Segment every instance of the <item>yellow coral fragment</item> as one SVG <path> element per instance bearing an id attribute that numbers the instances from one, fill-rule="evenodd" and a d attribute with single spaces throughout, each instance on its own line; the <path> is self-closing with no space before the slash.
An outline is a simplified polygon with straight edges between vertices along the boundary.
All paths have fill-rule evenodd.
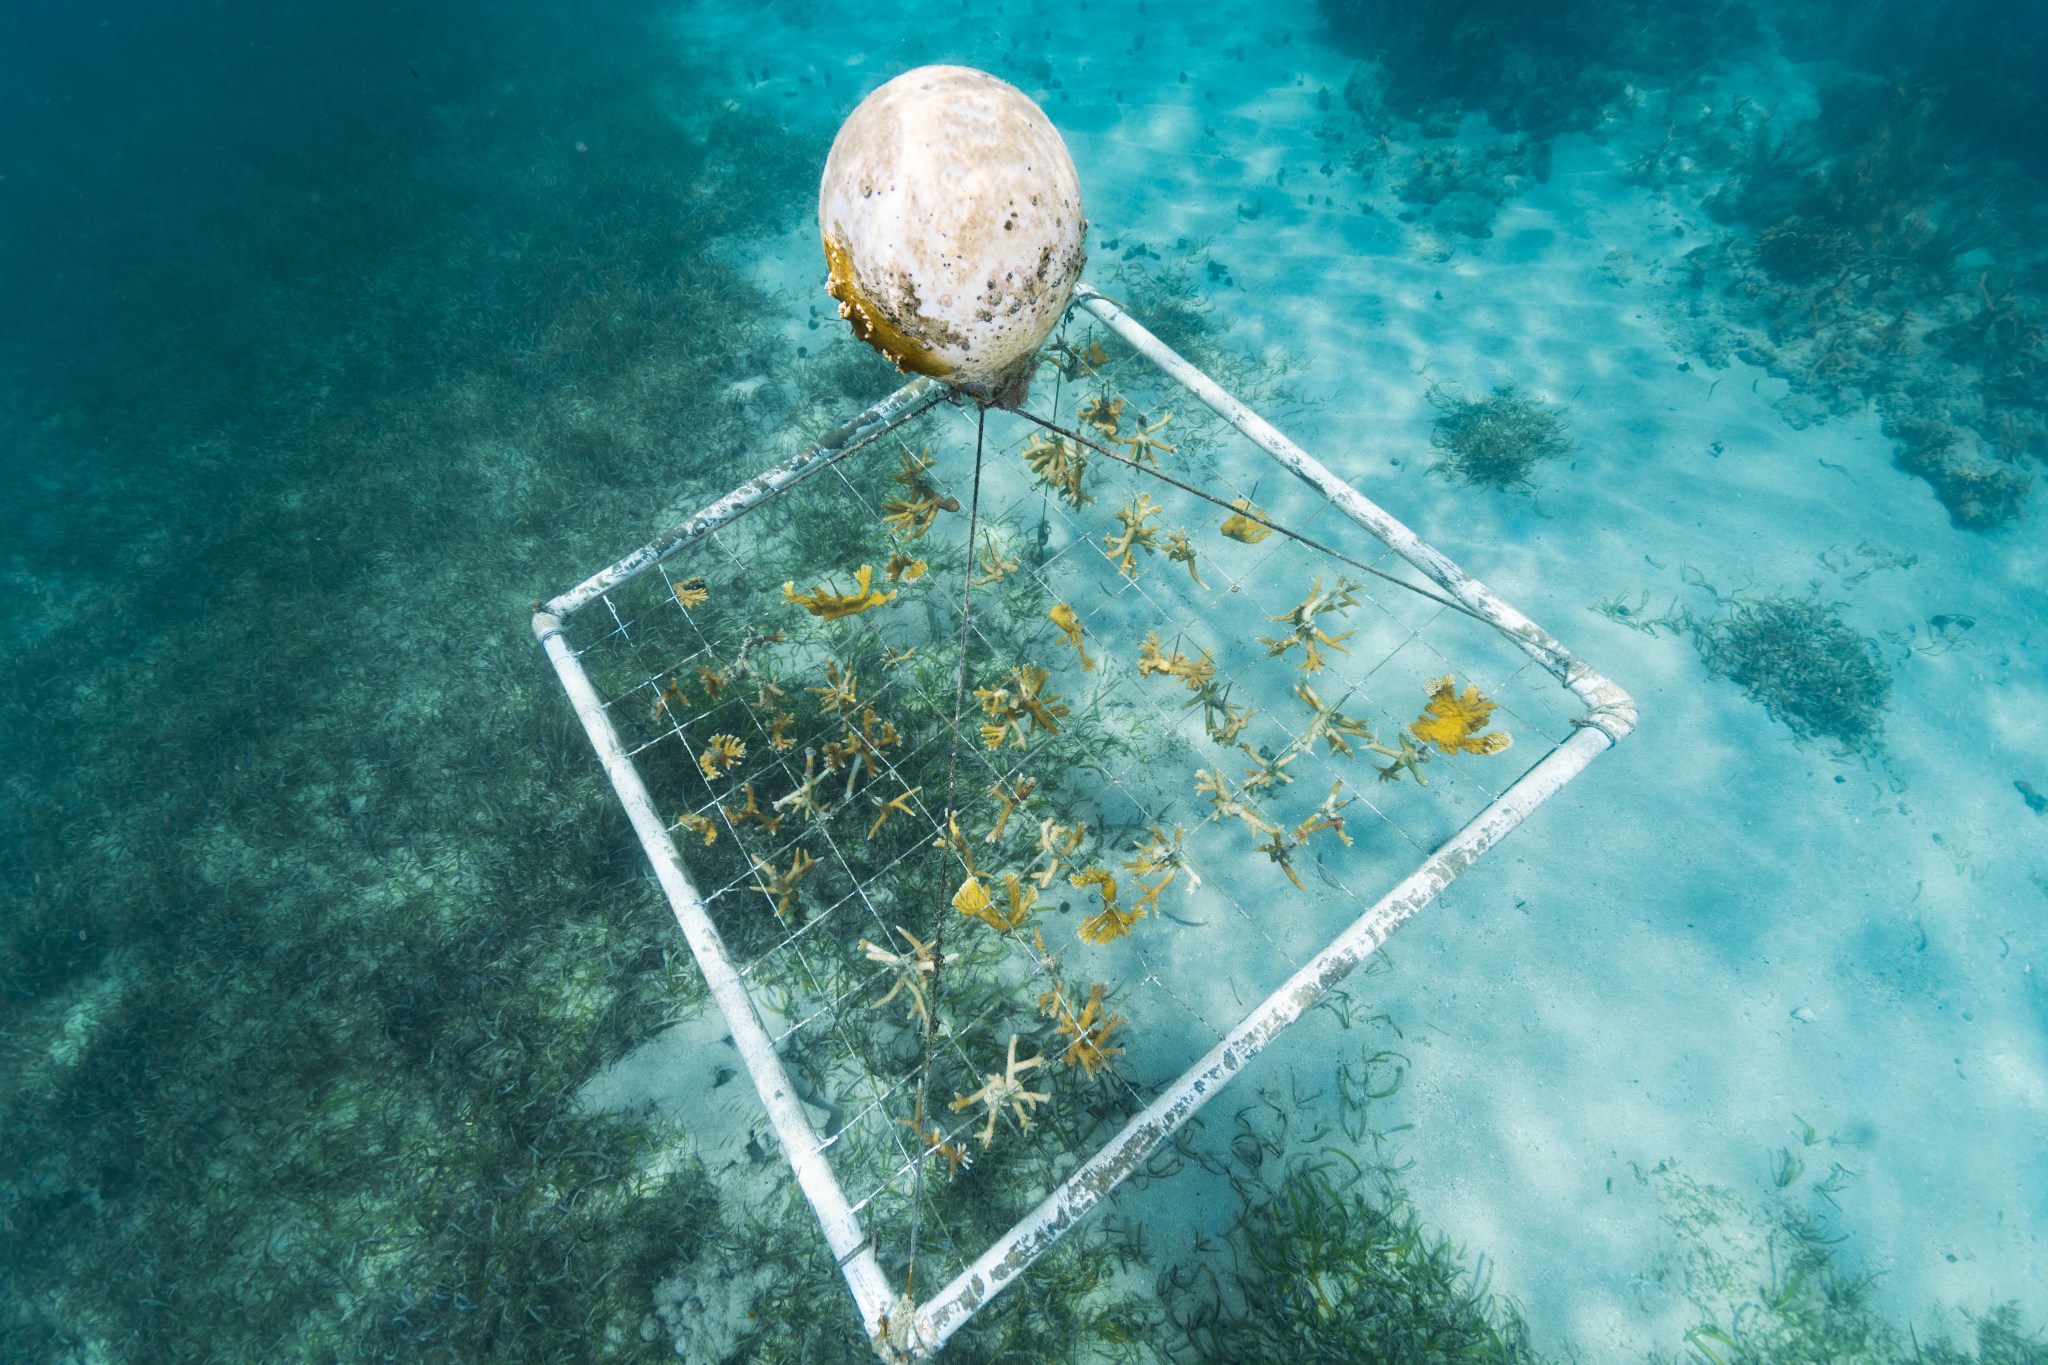
<path id="1" fill-rule="evenodd" d="M 796 594 L 793 582 L 786 582 L 783 589 L 787 601 L 803 607 L 813 615 L 829 621 L 859 614 L 894 599 L 896 592 L 884 593 L 871 587 L 873 567 L 864 563 L 856 572 L 857 587 L 853 593 L 832 593 L 822 584 L 805 594 Z"/>
<path id="2" fill-rule="evenodd" d="M 958 500 L 941 493 L 924 477 L 933 464 L 928 448 L 914 457 L 905 445 L 901 450 L 903 466 L 889 477 L 907 490 L 908 497 L 884 500 L 885 520 L 899 537 L 907 541 L 921 536 L 929 530 L 939 511 L 958 512 Z"/>
<path id="3" fill-rule="evenodd" d="M 1299 843 L 1286 833 L 1276 831 L 1268 843 L 1257 845 L 1255 851 L 1262 852 L 1281 869 L 1298 890 L 1306 890 L 1305 885 L 1292 865 L 1291 858 Z"/>
<path id="4" fill-rule="evenodd" d="M 1342 789 L 1342 781 L 1334 782 L 1329 794 L 1313 813 L 1293 830 L 1291 837 L 1296 844 L 1305 844 L 1311 835 L 1327 830 L 1334 833 L 1341 843 L 1348 847 L 1354 842 L 1345 830 L 1345 820 L 1341 812 L 1354 798 L 1338 799 Z"/>
<path id="5" fill-rule="evenodd" d="M 1172 884 L 1181 871 L 1187 871 L 1193 887 L 1199 888 L 1202 878 L 1189 866 L 1183 846 L 1184 829 L 1176 824 L 1170 840 L 1157 825 L 1150 827 L 1149 838 L 1137 841 L 1136 858 L 1122 862 L 1122 866 L 1136 877 L 1163 874 L 1162 880 L 1153 886 L 1140 881 L 1136 883 L 1141 891 L 1140 904 L 1156 905 L 1159 894 Z"/>
<path id="6" fill-rule="evenodd" d="M 1030 875 L 1040 889 L 1049 888 L 1064 860 L 1079 850 L 1086 837 L 1086 826 L 1082 822 L 1066 827 L 1049 818 L 1039 821 L 1039 838 L 1037 852 L 1047 860 L 1046 866 Z"/>
<path id="7" fill-rule="evenodd" d="M 985 1107 L 987 1120 L 978 1137 L 984 1149 L 992 1144 L 996 1122 L 1008 1106 L 1021 1130 L 1032 1127 L 1031 1106 L 1049 1101 L 1050 1094 L 1026 1091 L 1020 1078 L 1024 1073 L 1043 1064 L 1043 1056 L 1019 1060 L 1015 1054 L 1019 1037 L 1013 1033 L 1009 1041 L 1006 1069 L 1002 1075 L 985 1073 L 983 1087 L 972 1095 L 957 1094 L 950 1107 L 957 1113 L 979 1104 Z"/>
<path id="8" fill-rule="evenodd" d="M 750 822 L 757 823 L 769 834 L 777 832 L 782 821 L 782 816 L 765 811 L 759 806 L 754 785 L 746 782 L 743 787 L 744 807 L 722 806 L 723 812 L 735 828 Z"/>
<path id="9" fill-rule="evenodd" d="M 980 559 L 982 574 L 969 578 L 970 585 L 982 585 L 1000 582 L 1019 568 L 1019 561 L 1013 557 L 1005 557 L 992 540 L 984 546 Z"/>
<path id="10" fill-rule="evenodd" d="M 885 574 L 888 581 L 915 581 L 923 577 L 929 569 L 926 560 L 913 558 L 900 552 L 892 553 L 885 569 Z"/>
<path id="11" fill-rule="evenodd" d="M 1125 407 L 1125 400 L 1120 397 L 1112 399 L 1106 394 L 1099 394 L 1079 411 L 1080 419 L 1097 428 L 1106 436 L 1116 437 L 1119 429 L 1121 415 Z"/>
<path id="12" fill-rule="evenodd" d="M 860 730 L 854 730 L 850 723 L 840 741 L 826 743 L 823 750 L 829 772 L 848 771 L 844 796 L 850 798 L 861 775 L 872 778 L 880 772 L 880 753 L 900 743 L 901 737 L 891 722 L 877 722 L 876 712 L 871 707 L 862 709 Z"/>
<path id="13" fill-rule="evenodd" d="M 946 830 L 936 837 L 931 847 L 952 852 L 960 859 L 970 877 L 979 877 L 979 870 L 975 863 L 971 847 L 959 827 L 957 815 L 949 812 Z"/>
<path id="14" fill-rule="evenodd" d="M 1106 944 L 1129 934 L 1132 925 L 1147 913 L 1143 909 L 1127 912 L 1120 909 L 1117 903 L 1117 880 L 1105 869 L 1095 867 L 1071 874 L 1068 881 L 1077 888 L 1095 887 L 1103 900 L 1104 908 L 1101 913 L 1082 922 L 1076 931 L 1084 941 L 1094 944 Z"/>
<path id="15" fill-rule="evenodd" d="M 1116 442 L 1129 447 L 1131 461 L 1142 459 L 1156 467 L 1158 463 L 1156 451 L 1163 451 L 1169 454 L 1177 454 L 1177 446 L 1156 440 L 1156 434 L 1173 420 L 1173 414 L 1169 412 L 1154 422 L 1148 422 L 1142 417 L 1138 420 L 1138 432 L 1131 436 L 1117 437 Z"/>
<path id="16" fill-rule="evenodd" d="M 1199 693 L 1213 682 L 1215 671 L 1214 658 L 1205 646 L 1196 658 L 1190 659 L 1176 647 L 1170 654 L 1163 651 L 1157 632 L 1150 632 L 1140 648 L 1137 665 L 1140 676 L 1162 674 L 1176 678 L 1189 690 Z"/>
<path id="17" fill-rule="evenodd" d="M 993 902 L 979 877 L 971 875 L 963 881 L 951 899 L 951 905 L 960 913 L 966 916 L 985 919 Z"/>
<path id="18" fill-rule="evenodd" d="M 866 837 L 871 841 L 893 814 L 900 813 L 913 816 L 914 812 L 909 804 L 911 800 L 923 788 L 919 786 L 910 788 L 886 803 L 877 798 L 871 798 L 872 803 L 879 808 L 879 812 Z"/>
<path id="19" fill-rule="evenodd" d="M 943 1131 L 935 1126 L 925 1127 L 921 1102 L 913 1119 L 896 1119 L 897 1124 L 911 1128 L 925 1145 L 925 1153 L 942 1157 L 948 1162 L 948 1179 L 957 1174 L 961 1169 L 972 1165 L 972 1156 L 965 1148 L 948 1141 Z"/>
<path id="20" fill-rule="evenodd" d="M 728 734 L 715 734 L 709 740 L 705 750 L 699 759 L 699 767 L 707 779 L 714 779 L 727 773 L 743 759 L 746 751 L 746 745 L 735 736 Z"/>
<path id="21" fill-rule="evenodd" d="M 985 885 L 978 876 L 969 876 L 952 898 L 952 906 L 963 915 L 980 920 L 1001 932 L 1009 932 L 1020 926 L 1030 915 L 1036 904 L 1037 892 L 1014 873 L 1005 873 L 1004 877 L 1009 905 L 1008 913 L 997 908 Z"/>
<path id="22" fill-rule="evenodd" d="M 1008 914 L 1000 922 L 990 919 L 998 928 L 1006 931 L 1018 927 L 1030 916 L 1037 903 L 1037 889 L 1015 873 L 1004 873 L 1003 877 L 1009 906 Z"/>
<path id="23" fill-rule="evenodd" d="M 1078 651 L 1083 671 L 1094 671 L 1097 662 L 1087 654 L 1083 641 L 1083 628 L 1076 614 L 1068 603 L 1062 602 L 1055 604 L 1048 612 L 1049 620 L 1062 631 L 1067 641 Z"/>
<path id="24" fill-rule="evenodd" d="M 794 851 L 790 867 L 785 871 L 777 872 L 773 863 L 755 856 L 751 860 L 756 870 L 765 881 L 751 885 L 750 889 L 759 891 L 775 899 L 775 912 L 780 919 L 790 920 L 798 885 L 816 867 L 816 860 L 800 848 Z M 802 917 L 799 909 L 796 922 L 800 923 Z"/>
<path id="25" fill-rule="evenodd" d="M 1037 664 L 1025 664 L 1014 670 L 1002 686 L 976 689 L 975 696 L 990 719 L 979 728 L 985 747 L 993 750 L 1001 748 L 1007 739 L 1019 748 L 1026 747 L 1027 722 L 1031 733 L 1041 729 L 1054 733 L 1059 731 L 1058 718 L 1068 715 L 1070 708 L 1062 702 L 1059 694 L 1043 691 L 1050 675 L 1047 670 Z"/>
<path id="26" fill-rule="evenodd" d="M 1084 921 L 1078 926 L 1077 933 L 1082 940 L 1095 945 L 1105 945 L 1129 934 L 1131 925 L 1147 913 L 1142 909 L 1127 913 L 1112 905 L 1100 914 Z"/>
<path id="27" fill-rule="evenodd" d="M 718 836 L 718 830 L 715 822 L 706 815 L 694 813 L 687 813 L 678 817 L 677 823 L 680 827 L 702 836 L 704 844 L 708 846 L 714 843 Z"/>
<path id="28" fill-rule="evenodd" d="M 709 594 L 706 582 L 700 575 L 673 584 L 673 592 L 680 606 L 687 609 L 704 604 L 708 600 Z"/>
<path id="29" fill-rule="evenodd" d="M 1073 1039 L 1060 1058 L 1069 1067 L 1079 1064 L 1091 1080 L 1115 1056 L 1123 1054 L 1124 1048 L 1106 1046 L 1113 1031 L 1128 1022 L 1124 1016 L 1104 1013 L 1102 1007 L 1107 983 L 1096 983 L 1091 986 L 1087 1003 L 1077 1016 L 1059 988 L 1041 995 L 1038 1002 L 1042 1012 L 1055 1020 L 1057 1034 Z"/>
<path id="30" fill-rule="evenodd" d="M 650 721 L 658 721 L 668 714 L 671 704 L 685 709 L 692 704 L 675 678 L 670 677 L 656 700 L 649 717 Z"/>
<path id="31" fill-rule="evenodd" d="M 890 525 L 895 534 L 906 541 L 918 538 L 929 531 L 942 504 L 932 499 L 910 499 L 893 498 L 883 501 L 884 522 Z"/>
<path id="32" fill-rule="evenodd" d="M 1192 579 L 1199 586 L 1206 588 L 1208 586 L 1199 576 L 1196 565 L 1196 552 L 1192 543 L 1184 531 L 1176 530 L 1169 534 L 1166 544 L 1166 552 L 1169 560 L 1185 564 Z"/>
<path id="33" fill-rule="evenodd" d="M 1468 685 L 1460 696 L 1452 675 L 1446 675 L 1429 683 L 1430 700 L 1425 707 L 1425 714 L 1407 727 L 1416 737 L 1446 753 L 1493 754 L 1508 748 L 1513 740 L 1506 732 L 1478 733 L 1488 722 L 1498 703 L 1483 697 L 1475 685 Z"/>
<path id="34" fill-rule="evenodd" d="M 957 500 L 945 495 L 930 483 L 926 476 L 935 463 L 928 444 L 914 457 L 906 445 L 899 445 L 902 462 L 900 469 L 890 475 L 891 480 L 904 487 L 912 498 L 933 501 L 944 510 L 956 513 L 959 509 Z"/>
<path id="35" fill-rule="evenodd" d="M 1255 517 L 1264 518 L 1266 514 L 1261 509 L 1255 508 L 1246 498 L 1233 500 L 1231 505 L 1237 510 L 1235 514 L 1225 519 L 1219 529 L 1224 536 L 1246 544 L 1255 544 L 1270 536 L 1273 528 L 1251 518 Z"/>
<path id="36" fill-rule="evenodd" d="M 1012 815 L 1031 795 L 1035 789 L 1035 779 L 1026 778 L 1020 780 L 1013 785 L 1000 781 L 988 789 L 988 794 L 994 796 L 1002 804 L 998 817 L 984 838 L 984 843 L 995 843 L 1001 838 Z"/>
<path id="37" fill-rule="evenodd" d="M 857 676 L 850 670 L 842 673 L 836 661 L 828 660 L 826 670 L 829 685 L 825 687 L 811 687 L 806 690 L 821 697 L 820 706 L 825 712 L 842 715 L 851 715 L 861 704 L 857 692 Z"/>
<path id="38" fill-rule="evenodd" d="M 1107 363 L 1108 357 L 1099 341 L 1093 341 L 1084 351 L 1063 340 L 1053 343 L 1048 349 L 1050 358 L 1056 363 L 1064 378 L 1072 380 L 1084 373 L 1092 375 Z"/>
<path id="39" fill-rule="evenodd" d="M 1158 531 L 1146 524 L 1163 509 L 1144 494 L 1138 494 L 1115 514 L 1115 519 L 1124 526 L 1123 532 L 1106 543 L 1104 554 L 1117 563 L 1120 571 L 1126 578 L 1135 579 L 1137 575 L 1136 551 L 1142 549 L 1148 554 L 1156 553 Z"/>
<path id="40" fill-rule="evenodd" d="M 1083 488 L 1086 460 L 1082 447 L 1065 437 L 1050 438 L 1038 431 L 1019 451 L 1039 480 L 1055 490 L 1075 510 L 1095 500 Z"/>

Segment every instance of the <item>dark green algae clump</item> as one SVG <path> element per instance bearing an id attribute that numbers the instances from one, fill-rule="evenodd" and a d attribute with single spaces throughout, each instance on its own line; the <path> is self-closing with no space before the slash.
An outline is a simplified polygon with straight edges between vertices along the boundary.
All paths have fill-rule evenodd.
<path id="1" fill-rule="evenodd" d="M 1800 740 L 1831 739 L 1847 750 L 1867 750 L 1879 742 L 1892 681 L 1875 644 L 1842 621 L 1835 607 L 1812 597 L 1777 596 L 1734 601 L 1728 614 L 1694 625 L 1694 642 L 1710 670 L 1737 683 Z"/>

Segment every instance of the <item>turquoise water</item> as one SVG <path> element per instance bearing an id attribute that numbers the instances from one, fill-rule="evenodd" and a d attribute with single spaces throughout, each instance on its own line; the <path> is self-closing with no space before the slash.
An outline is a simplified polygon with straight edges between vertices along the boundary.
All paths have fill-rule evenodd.
<path id="1" fill-rule="evenodd" d="M 924 61 L 980 65 L 1037 98 L 1073 150 L 1091 222 L 1089 279 L 1250 391 L 1289 434 L 1636 695 L 1642 726 L 1398 935 L 1386 960 L 1276 1044 L 1144 1187 L 1125 1192 L 956 1343 L 948 1358 L 1424 1358 L 1398 1334 L 1430 1330 L 1454 1358 L 1737 1359 L 2035 1359 L 2042 1347 L 2048 857 L 2037 466 L 2048 450 L 2040 20 L 1983 6 L 1573 5 L 1423 10 L 1327 5 L 644 9 L 147 7 L 6 18 L 0 109 L 4 574 L 17 609 L 7 714 L 0 1340 L 21 1360 L 671 1358 L 862 1359 L 869 1350 L 807 1211 L 782 1197 L 673 922 L 526 626 L 530 609 L 898 381 L 834 317 L 810 213 L 832 130 L 867 90 Z M 1461 477 L 1449 417 L 1501 388 L 1554 416 L 1570 445 L 1503 486 Z"/>

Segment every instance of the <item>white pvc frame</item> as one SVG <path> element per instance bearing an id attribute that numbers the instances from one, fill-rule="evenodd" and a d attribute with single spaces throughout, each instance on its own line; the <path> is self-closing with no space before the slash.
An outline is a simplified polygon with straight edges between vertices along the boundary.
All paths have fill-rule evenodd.
<path id="1" fill-rule="evenodd" d="M 1284 436 L 1104 297 L 1083 285 L 1076 303 L 1280 463 L 1559 680 L 1585 705 L 1572 735 L 1537 762 L 1268 997 L 966 1269 L 920 1305 L 897 1293 L 877 1259 L 875 1248 L 824 1155 L 825 1142 L 813 1127 L 666 827 L 561 626 L 568 616 L 750 510 L 949 398 L 947 388 L 918 378 L 805 451 L 739 487 L 643 547 L 537 609 L 532 624 L 636 832 L 767 1111 L 768 1118 L 849 1286 L 877 1355 L 889 1363 L 928 1358 L 1118 1185 L 1136 1171 L 1235 1074 L 1467 868 L 1636 725 L 1635 704 L 1625 692 Z"/>

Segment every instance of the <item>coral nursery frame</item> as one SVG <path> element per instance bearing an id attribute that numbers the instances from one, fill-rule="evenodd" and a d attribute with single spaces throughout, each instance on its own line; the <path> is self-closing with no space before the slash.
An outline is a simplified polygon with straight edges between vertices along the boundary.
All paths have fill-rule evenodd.
<path id="1" fill-rule="evenodd" d="M 709 987 L 799 1185 L 817 1217 L 879 1356 L 890 1361 L 927 1358 L 1122 1182 L 1139 1171 L 1219 1089 L 1458 876 L 1635 726 L 1635 708 L 1626 693 L 1290 440 L 1108 299 L 1083 286 L 1072 316 L 1091 319 L 1298 480 L 1325 507 L 1373 537 L 1461 613 L 1496 635 L 1572 695 L 1569 733 L 1499 791 L 1242 1017 L 979 1255 L 921 1303 L 892 1282 L 858 1202 L 843 1188 L 828 1151 L 838 1138 L 820 1133 L 764 1021 L 763 1007 L 714 923 L 669 822 L 662 816 L 604 695 L 567 630 L 572 619 L 683 551 L 954 398 L 946 388 L 924 378 L 912 381 L 799 454 L 748 481 L 641 548 L 537 609 L 532 625 L 621 802 Z"/>

